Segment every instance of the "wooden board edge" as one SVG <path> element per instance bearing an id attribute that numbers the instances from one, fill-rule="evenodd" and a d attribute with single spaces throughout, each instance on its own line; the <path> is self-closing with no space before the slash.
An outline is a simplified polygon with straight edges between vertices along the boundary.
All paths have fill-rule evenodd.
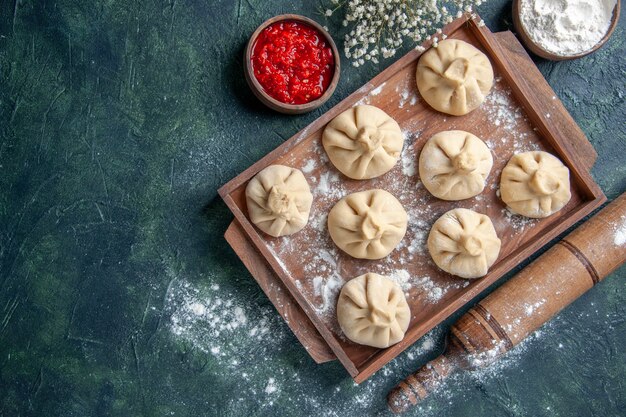
<path id="1" fill-rule="evenodd" d="M 418 51 L 411 52 L 377 76 L 372 80 L 331 109 L 322 116 L 275 150 L 258 161 L 237 177 L 226 184 L 219 190 L 220 194 L 226 201 L 231 200 L 229 206 L 237 219 L 241 221 L 243 228 L 257 248 L 263 251 L 262 245 L 256 241 L 260 239 L 253 227 L 247 223 L 247 220 L 241 211 L 236 205 L 229 194 L 248 180 L 260 169 L 259 166 L 265 166 L 268 160 L 272 160 L 281 156 L 298 146 L 310 131 L 318 129 L 323 125 L 327 123 L 328 119 L 335 109 L 347 103 L 351 104 L 355 95 L 361 95 L 365 94 L 370 90 L 376 88 L 384 78 L 388 70 L 392 70 L 406 65 L 408 61 L 414 60 L 419 53 Z M 353 378 L 363 380 L 367 378 L 370 374 L 362 378 L 358 376 L 361 372 L 354 365 L 341 348 L 335 337 L 329 330 L 324 324 L 313 320 L 313 324 L 327 341 L 326 337 L 330 336 L 332 340 L 328 343 L 332 349 Z M 588 187 L 584 190 L 592 199 L 596 200 L 604 198 L 604 194 L 588 173 L 584 172 L 580 173 L 575 171 L 574 173 L 580 183 Z M 289 288 L 289 280 L 280 273 L 282 269 L 272 257 L 270 253 L 264 253 L 273 269 L 277 272 L 281 280 L 285 283 L 292 294 L 300 295 L 296 288 Z M 454 26 L 454 30 L 458 29 L 463 24 L 469 21 L 480 33 L 484 35 L 476 22 L 466 17 L 466 18 L 455 25 L 451 24 L 445 27 Z M 573 152 L 568 150 L 563 152 L 569 157 L 573 156 L 573 160 L 567 161 L 570 166 L 577 166 L 578 159 L 585 159 L 579 157 Z M 545 138 L 556 149 L 564 149 L 556 144 L 555 145 L 554 134 L 548 130 L 548 134 L 544 134 Z M 526 97 L 517 91 L 516 96 L 525 109 L 529 108 L 528 103 L 524 103 L 524 100 L 519 100 L 519 96 Z M 298 304 L 310 307 L 305 299 L 298 300 Z M 517 80 L 508 80 L 512 86 L 517 86 Z M 546 121 L 539 118 L 543 126 L 546 127 Z M 537 250 L 542 247 L 545 243 L 541 243 L 536 249 Z M 492 45 L 498 41 L 493 37 Z M 560 226 L 568 222 L 561 222 Z M 483 40 L 483 35 L 478 37 Z M 429 46 L 430 40 L 425 46 Z M 566 228 L 572 224 L 564 226 Z M 501 64 L 501 68 L 505 67 Z M 311 314 L 310 310 L 307 314 Z M 534 253 L 534 251 L 527 255 Z"/>
<path id="2" fill-rule="evenodd" d="M 505 63 L 509 55 L 493 33 L 477 24 L 478 17 L 467 20 L 467 23 L 483 42 L 494 50 L 492 54 L 498 58 L 498 64 L 502 70 L 502 74 L 511 78 L 506 80 L 512 89 L 517 88 L 514 92 L 516 97 L 522 104 L 526 112 L 534 113 L 539 121 L 540 127 L 544 129 L 543 135 L 565 160 L 571 168 L 571 172 L 576 178 L 578 185 L 583 187 L 585 193 L 590 199 L 573 210 L 567 217 L 548 232 L 542 235 L 536 240 L 529 242 L 520 250 L 509 257 L 506 262 L 499 264 L 492 272 L 497 277 L 490 281 L 481 281 L 482 285 L 475 285 L 455 302 L 450 303 L 438 314 L 424 323 L 432 322 L 434 318 L 439 322 L 445 319 L 502 277 L 515 266 L 525 259 L 529 257 L 559 235 L 599 207 L 606 201 L 606 197 L 600 188 L 595 182 L 587 170 L 578 170 L 579 166 L 588 169 L 590 163 L 582 163 L 587 159 L 570 146 L 559 146 L 567 139 L 559 132 L 553 131 L 546 119 L 531 106 L 526 91 L 519 86 L 525 83 L 512 68 Z M 413 336 L 408 335 L 398 344 L 376 353 L 363 365 L 359 369 L 359 374 L 354 378 L 357 383 L 362 382 L 424 335 L 433 326 L 421 326 L 429 328 L 421 330 L 419 326 L 412 329 Z M 591 167 L 597 155 L 594 149 L 592 157 Z M 590 144 L 582 132 L 580 132 L 586 142 Z M 563 108 L 565 113 L 570 114 Z M 573 119 L 569 116 L 575 126 Z"/>
<path id="3" fill-rule="evenodd" d="M 489 30 L 479 26 L 475 21 L 471 20 L 469 24 L 470 30 L 477 36 L 484 46 L 492 51 L 492 57 L 500 68 L 503 77 L 505 77 L 516 98 L 524 108 L 525 112 L 542 135 L 559 154 L 578 182 L 584 184 L 587 195 L 593 198 L 603 195 L 601 190 L 594 181 L 587 169 L 580 169 L 586 167 L 579 155 L 573 150 L 571 144 L 563 137 L 559 131 L 555 131 L 546 114 L 540 113 L 531 105 L 530 95 L 532 90 L 523 78 L 520 78 L 509 62 L 502 58 L 506 55 L 497 41 Z"/>
<path id="4" fill-rule="evenodd" d="M 356 366 L 342 348 L 336 336 L 314 312 L 314 308 L 297 288 L 294 282 L 289 278 L 284 270 L 277 260 L 270 252 L 266 245 L 264 245 L 258 232 L 236 204 L 230 194 L 224 196 L 224 201 L 231 210 L 242 228 L 254 246 L 263 256 L 271 267 L 314 325 L 316 329 L 326 341 L 333 352 L 352 377 L 355 377 L 359 372 Z"/>
<path id="5" fill-rule="evenodd" d="M 418 56 L 423 52 L 413 50 L 403 56 L 364 85 L 342 100 L 338 104 L 327 110 L 324 114 L 290 138 L 228 182 L 217 190 L 222 199 L 254 176 L 261 168 L 266 166 L 268 162 L 275 160 L 287 153 L 291 151 L 300 144 L 302 140 L 308 137 L 309 132 L 317 130 L 328 123 L 335 115 L 352 105 L 357 96 L 365 95 L 379 86 L 383 79 L 385 74 L 398 70 L 414 60 Z M 452 22 L 448 24 L 442 29 L 443 33 L 451 33 L 457 30 L 471 18 L 468 14 L 464 14 L 462 18 L 456 19 Z M 432 43 L 432 39 L 424 42 L 420 45 L 427 49 Z"/>
<path id="6" fill-rule="evenodd" d="M 415 50 L 401 58 L 376 77 L 335 106 L 290 139 L 265 156 L 218 190 L 219 193 L 229 207 L 257 250 L 259 250 L 312 322 L 318 331 L 327 342 L 331 349 L 353 378 L 357 376 L 359 372 L 356 366 L 342 348 L 334 333 L 314 314 L 313 307 L 298 290 L 277 261 L 263 244 L 257 232 L 231 197 L 230 193 L 246 182 L 268 163 L 292 150 L 297 146 L 307 137 L 309 132 L 316 130 L 327 124 L 333 116 L 334 111 L 341 111 L 343 107 L 347 108 L 354 100 L 355 95 L 365 94 L 370 90 L 376 88 L 386 74 L 403 67 L 423 52 Z M 470 18 L 470 14 L 466 14 L 461 18 L 455 20 L 443 28 L 442 32 L 447 34 L 452 33 L 463 26 Z M 432 44 L 432 40 L 428 40 L 421 45 L 426 49 Z"/>
<path id="7" fill-rule="evenodd" d="M 332 361 L 337 359 L 326 342 L 316 329 L 313 324 L 282 283 L 275 275 L 265 260 L 252 245 L 238 222 L 234 219 L 225 232 L 224 237 L 266 295 L 285 322 L 314 361 L 319 364 Z"/>
<path id="8" fill-rule="evenodd" d="M 491 280 L 483 278 L 467 292 L 447 305 L 437 314 L 425 321 L 423 325 L 412 328 L 402 341 L 391 347 L 376 353 L 363 365 L 359 369 L 359 374 L 354 378 L 356 383 L 360 383 L 364 381 L 401 353 L 439 323 L 446 319 L 479 295 L 490 286 L 496 283 L 517 265 L 534 254 L 552 240 L 556 238 L 585 217 L 601 206 L 608 200 L 602 195 L 579 206 L 570 213 L 566 219 L 544 234 L 537 240 L 528 243 L 517 253 L 510 255 L 505 263 L 501 263 L 489 273 L 496 277 Z"/>
<path id="9" fill-rule="evenodd" d="M 574 149 L 580 154 L 582 148 L 589 159 L 582 159 L 590 169 L 595 161 L 597 154 L 584 134 L 573 120 L 568 112 L 558 99 L 554 103 L 558 108 L 553 110 L 558 112 L 560 116 L 571 121 L 571 125 L 576 127 L 577 132 L 569 137 L 578 142 L 582 146 Z M 504 31 L 492 34 L 498 39 L 498 42 L 510 60 L 516 60 L 516 53 L 526 64 L 532 64 L 532 60 L 514 34 L 509 31 Z M 309 328 L 308 337 L 302 334 L 299 335 L 292 325 L 290 321 L 285 320 L 296 336 L 306 348 L 307 343 L 316 344 L 316 338 L 321 341 L 326 351 L 324 354 L 318 355 L 311 353 L 313 349 L 306 349 L 317 363 L 322 363 L 336 358 L 322 337 L 307 317 L 308 322 L 305 326 Z M 229 239 L 228 234 L 238 234 L 245 237 L 245 243 L 250 252 L 258 253 L 245 235 L 241 235 L 240 227 L 235 219 L 226 234 L 227 241 Z M 534 65 L 527 66 L 522 66 L 533 73 L 533 78 L 542 81 L 550 88 L 543 76 Z M 270 270 L 265 260 L 262 256 L 258 255 L 258 262 L 273 274 L 273 279 L 280 285 L 282 284 L 274 272 Z M 276 304 L 276 300 L 264 289 L 264 290 L 283 318 L 283 313 Z M 376 83 L 371 81 L 361 88 L 371 89 L 376 87 Z M 246 266 L 255 279 L 261 285 L 257 276 L 247 264 Z M 237 249 L 233 247 L 235 251 L 245 264 L 241 254 Z M 301 311 L 301 307 L 297 304 L 293 306 Z M 351 94 L 361 94 L 361 91 L 358 90 Z M 220 193 L 223 197 L 223 188 Z M 358 375 L 356 379 L 362 380 Z M 231 231 L 232 228 L 240 229 Z"/>
<path id="10" fill-rule="evenodd" d="M 553 119 L 563 119 L 569 128 L 567 132 L 561 132 L 562 128 L 554 127 L 560 131 L 562 137 L 566 137 L 569 141 L 573 142 L 573 150 L 579 157 L 583 165 L 588 169 L 592 168 L 597 158 L 597 153 L 595 149 L 584 133 L 560 100 L 557 100 L 557 95 L 532 60 L 513 32 L 509 31 L 504 31 L 491 34 L 498 40 L 498 45 L 510 61 L 520 65 L 512 66 L 513 71 L 517 72 L 518 68 L 522 68 L 527 78 L 532 78 L 533 82 L 541 85 L 538 86 L 550 92 L 553 99 L 550 101 L 551 109 L 546 104 L 546 110 L 554 113 L 558 113 L 558 117 Z M 534 65 L 526 65 L 530 63 Z"/>

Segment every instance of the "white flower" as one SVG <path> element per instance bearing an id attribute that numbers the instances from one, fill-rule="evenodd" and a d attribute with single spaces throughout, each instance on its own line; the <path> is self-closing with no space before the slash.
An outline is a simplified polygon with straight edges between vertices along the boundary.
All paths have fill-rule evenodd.
<path id="1" fill-rule="evenodd" d="M 448 37 L 441 31 L 442 26 L 452 21 L 455 16 L 462 17 L 464 12 L 475 18 L 475 7 L 483 4 L 485 0 L 329 0 L 334 5 L 321 13 L 330 18 L 340 7 L 344 9 L 343 27 L 351 26 L 349 34 L 345 36 L 344 45 L 344 55 L 350 59 L 355 67 L 363 66 L 366 60 L 378 63 L 377 55 L 386 58 L 394 56 L 403 45 L 405 38 L 413 43 L 419 43 L 424 39 L 431 39 L 431 35 L 437 34 L 432 43 L 436 47 L 439 41 Z M 485 24 L 481 21 L 479 25 Z"/>

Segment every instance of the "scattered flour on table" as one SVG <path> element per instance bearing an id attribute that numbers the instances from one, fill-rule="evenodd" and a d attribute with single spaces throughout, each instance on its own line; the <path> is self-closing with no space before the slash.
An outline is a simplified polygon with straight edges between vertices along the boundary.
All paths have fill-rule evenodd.
<path id="1" fill-rule="evenodd" d="M 278 343 L 282 338 L 282 333 L 276 334 L 277 323 L 278 319 L 270 309 L 265 309 L 261 311 L 262 318 L 250 323 L 247 309 L 252 308 L 220 288 L 219 284 L 214 284 L 207 288 L 200 290 L 187 281 L 175 279 L 172 283 L 166 295 L 164 313 L 169 316 L 169 328 L 174 335 L 190 343 L 201 352 L 209 353 L 217 357 L 225 356 L 229 352 L 238 349 L 237 342 L 238 338 L 233 336 L 244 334 L 252 341 L 265 343 L 269 342 Z"/>
<path id="2" fill-rule="evenodd" d="M 437 329 L 428 333 L 418 340 L 415 344 L 413 348 L 407 350 L 406 356 L 410 361 L 414 361 L 418 357 L 431 352 L 435 348 L 436 344 L 435 335 L 433 334 Z"/>
<path id="3" fill-rule="evenodd" d="M 276 397 L 281 396 L 283 384 L 298 386 L 300 381 L 300 375 L 293 369 L 277 363 L 276 357 L 281 351 L 292 349 L 291 344 L 284 342 L 289 336 L 281 318 L 271 305 L 260 305 L 247 295 L 237 292 L 232 292 L 216 283 L 204 286 L 197 286 L 182 278 L 177 278 L 169 269 L 167 274 L 173 277 L 166 291 L 162 313 L 163 320 L 173 338 L 182 343 L 184 358 L 181 362 L 201 369 L 207 362 L 203 357 L 209 354 L 219 366 L 213 367 L 211 372 L 223 380 L 234 380 L 237 384 L 237 395 L 250 398 L 256 398 L 261 409 L 273 406 Z"/>
<path id="4" fill-rule="evenodd" d="M 366 414 L 385 407 L 385 394 L 400 379 L 425 363 L 443 349 L 445 328 L 440 326 L 420 338 L 402 354 L 359 386 L 346 377 L 331 384 L 320 384 L 316 365 L 302 354 L 293 355 L 294 344 L 285 342 L 285 327 L 271 306 L 260 306 L 244 296 L 215 283 L 200 287 L 182 279 L 176 279 L 171 284 L 165 297 L 164 313 L 172 336 L 184 342 L 187 350 L 190 346 L 195 349 L 195 366 L 202 366 L 202 355 L 215 356 L 220 366 L 211 368 L 211 372 L 228 383 L 236 384 L 237 389 L 233 393 L 233 400 L 226 405 L 226 414 L 239 415 L 250 410 L 253 398 L 255 410 L 262 414 L 274 414 L 284 409 L 285 403 L 307 415 L 335 416 Z M 563 321 L 558 318 L 544 326 L 504 356 L 486 368 L 455 374 L 414 411 L 424 417 L 444 416 L 455 404 L 475 397 L 475 383 L 494 385 L 505 375 L 515 375 L 522 371 L 520 364 L 528 361 L 528 353 L 532 350 L 562 348 L 579 328 L 563 328 Z M 495 355 L 480 357 L 485 362 L 495 359 Z M 400 280 L 407 280 L 407 274 L 400 273 Z M 265 323 L 259 323 L 259 310 Z M 284 350 L 290 353 L 285 357 Z"/>
<path id="5" fill-rule="evenodd" d="M 268 382 L 264 390 L 264 391 L 267 395 L 275 393 L 278 389 L 276 385 L 276 382 L 274 378 L 269 378 Z"/>

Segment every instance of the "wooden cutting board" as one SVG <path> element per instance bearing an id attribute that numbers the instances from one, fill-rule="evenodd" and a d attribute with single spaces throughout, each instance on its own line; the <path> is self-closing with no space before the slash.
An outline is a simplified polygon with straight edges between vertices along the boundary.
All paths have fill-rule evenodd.
<path id="1" fill-rule="evenodd" d="M 495 97 L 505 100 L 508 93 L 523 110 L 526 116 L 509 126 L 498 126 L 500 119 L 513 116 L 493 113 L 481 115 L 477 110 L 472 117 L 455 118 L 435 112 L 417 99 L 403 97 L 405 90 L 393 86 L 414 82 L 414 66 L 420 54 L 416 52 L 409 53 L 315 122 L 223 187 L 219 192 L 237 217 L 226 233 L 227 239 L 310 354 L 318 363 L 338 357 L 357 382 L 363 381 L 426 332 L 439 323 L 532 253 L 601 204 L 606 199 L 587 172 L 595 161 L 596 153 L 510 31 L 494 35 L 465 17 L 447 26 L 444 30 L 448 35 L 471 42 L 488 54 L 502 85 L 495 87 Z M 283 243 L 260 235 L 247 219 L 243 191 L 248 180 L 262 168 L 273 163 L 282 163 L 304 169 L 305 161 L 317 158 L 311 151 L 327 122 L 340 112 L 360 101 L 368 102 L 384 109 L 396 119 L 404 130 L 411 130 L 412 118 L 425 117 L 428 122 L 420 135 L 413 139 L 409 150 L 415 159 L 426 139 L 436 131 L 459 128 L 473 132 L 484 138 L 499 129 L 514 128 L 516 145 L 509 143 L 490 143 L 495 155 L 502 157 L 494 165 L 490 180 L 494 183 L 499 180 L 498 164 L 500 169 L 513 152 L 528 145 L 555 153 L 571 170 L 573 198 L 569 205 L 560 213 L 517 230 L 507 223 L 512 220 L 503 210 L 495 192 L 485 194 L 477 210 L 491 215 L 503 241 L 503 253 L 491 272 L 484 278 L 461 285 L 464 281 L 444 275 L 430 264 L 427 253 L 409 262 L 390 256 L 391 265 L 408 265 L 411 278 L 426 270 L 431 278 L 426 284 L 449 285 L 444 296 L 440 290 L 435 301 L 418 287 L 407 290 L 414 315 L 406 339 L 391 348 L 380 350 L 356 345 L 342 338 L 331 318 L 318 314 L 319 298 L 307 274 L 306 267 L 312 261 L 279 246 Z M 353 275 L 372 265 L 335 254 L 342 274 Z M 429 225 L 439 215 L 456 204 L 422 198 L 422 204 L 435 209 L 426 220 Z M 350 192 L 360 188 L 386 188 L 384 183 L 369 187 L 363 187 L 363 183 L 335 177 L 335 181 L 345 181 Z M 330 169 L 321 161 L 320 168 L 312 169 L 309 175 L 319 188 L 322 177 L 319 171 Z"/>

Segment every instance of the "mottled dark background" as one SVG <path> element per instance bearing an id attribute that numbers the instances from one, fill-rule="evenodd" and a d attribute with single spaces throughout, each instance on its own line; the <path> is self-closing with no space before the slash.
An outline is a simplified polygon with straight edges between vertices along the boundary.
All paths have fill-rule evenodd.
<path id="1" fill-rule="evenodd" d="M 367 415 L 383 411 L 386 392 L 403 376 L 437 354 L 446 325 L 435 330 L 360 387 L 354 385 L 340 364 L 315 365 L 221 237 L 232 217 L 216 193 L 217 188 L 283 142 L 392 62 L 355 69 L 345 64 L 338 89 L 325 107 L 304 116 L 281 116 L 262 107 L 250 94 L 242 74 L 242 51 L 250 33 L 265 19 L 280 13 L 295 12 L 323 21 L 317 1 L 205 0 L 138 1 L 0 0 L 0 416 L 269 415 Z M 456 376 L 442 391 L 429 399 L 415 415 L 490 416 L 523 416 L 624 415 L 626 407 L 626 296 L 623 267 L 571 306 L 494 369 Z M 553 63 L 537 59 L 537 65 L 600 154 L 592 175 L 611 199 L 626 189 L 625 33 L 624 16 L 613 37 L 601 51 L 577 61 Z M 511 27 L 510 1 L 492 0 L 478 9 L 492 32 Z M 327 24 L 338 40 L 344 33 L 335 18 Z"/>

